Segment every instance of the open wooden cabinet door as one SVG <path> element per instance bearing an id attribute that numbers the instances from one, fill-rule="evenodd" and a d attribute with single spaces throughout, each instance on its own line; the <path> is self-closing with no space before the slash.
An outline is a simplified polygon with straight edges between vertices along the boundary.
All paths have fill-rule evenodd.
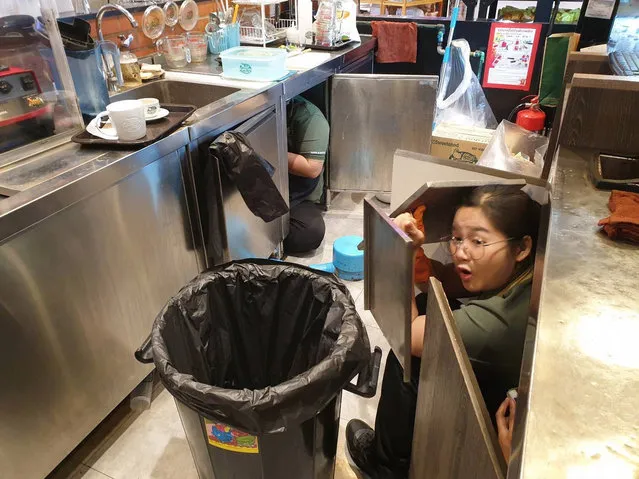
<path id="1" fill-rule="evenodd" d="M 430 278 L 426 315 L 427 319 L 424 341 L 424 351 L 422 355 L 410 474 L 410 479 L 436 478 L 441 479 L 504 479 L 506 472 L 506 465 L 498 443 L 496 434 L 441 283 L 436 278 Z"/>

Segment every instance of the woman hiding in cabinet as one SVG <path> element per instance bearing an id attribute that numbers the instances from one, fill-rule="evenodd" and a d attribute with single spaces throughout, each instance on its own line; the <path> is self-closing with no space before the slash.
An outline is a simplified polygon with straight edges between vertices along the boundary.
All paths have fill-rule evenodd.
<path id="1" fill-rule="evenodd" d="M 451 303 L 455 320 L 488 409 L 493 418 L 508 389 L 517 386 L 527 323 L 531 288 L 533 257 L 539 223 L 539 206 L 523 191 L 496 185 L 475 188 L 458 208 L 453 221 L 451 235 L 445 239 L 452 263 L 445 265 L 424 257 L 421 247 L 425 239 L 421 219 L 423 208 L 399 216 L 393 220 L 417 245 L 415 276 L 417 285 L 423 287 L 431 273 L 441 281 Z M 404 383 L 402 367 L 392 351 L 388 355 L 374 430 L 362 421 L 356 419 L 349 422 L 346 433 L 348 450 L 355 464 L 373 478 L 405 479 L 409 471 L 420 365 L 425 327 L 428 321 L 425 315 L 425 294 L 420 294 L 413 303 L 411 383 Z M 455 299 L 472 297 L 463 304 Z"/>

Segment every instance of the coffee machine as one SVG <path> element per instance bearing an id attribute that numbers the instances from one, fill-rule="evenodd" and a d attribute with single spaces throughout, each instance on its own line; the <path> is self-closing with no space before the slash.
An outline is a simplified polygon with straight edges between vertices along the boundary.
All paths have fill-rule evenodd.
<path id="1" fill-rule="evenodd" d="M 25 15 L 17 15 L 0 18 L 0 153 L 45 137 L 51 136 L 54 132 L 53 111 L 53 104 L 47 101 L 44 93 L 55 89 L 48 63 L 44 60 L 41 51 L 50 48 L 47 39 L 37 33 L 34 27 L 35 18 Z"/>

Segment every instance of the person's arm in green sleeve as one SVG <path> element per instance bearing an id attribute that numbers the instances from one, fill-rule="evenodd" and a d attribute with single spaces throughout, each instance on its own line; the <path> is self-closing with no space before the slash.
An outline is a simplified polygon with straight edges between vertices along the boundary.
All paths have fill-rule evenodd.
<path id="1" fill-rule="evenodd" d="M 500 315 L 499 308 L 492 304 L 497 298 L 492 301 L 484 301 L 472 302 L 452 312 L 467 352 L 470 358 L 478 356 L 487 344 L 493 342 L 495 337 L 500 336 L 508 327 L 507 323 Z M 411 329 L 411 352 L 413 356 L 421 357 L 423 350 L 424 332 L 426 321 L 426 316 L 419 316 L 416 309 L 415 301 L 413 300 L 413 318 Z"/>
<path id="2" fill-rule="evenodd" d="M 298 176 L 310 178 L 316 178 L 322 173 L 329 141 L 329 126 L 327 121 L 318 109 L 318 111 L 302 122 L 303 127 L 298 130 L 297 137 L 294 142 L 296 151 L 288 153 L 288 160 L 289 172 Z"/>
<path id="3" fill-rule="evenodd" d="M 324 161 L 309 159 L 299 154 L 288 152 L 288 169 L 290 173 L 307 178 L 317 178 L 322 172 L 324 164 Z"/>

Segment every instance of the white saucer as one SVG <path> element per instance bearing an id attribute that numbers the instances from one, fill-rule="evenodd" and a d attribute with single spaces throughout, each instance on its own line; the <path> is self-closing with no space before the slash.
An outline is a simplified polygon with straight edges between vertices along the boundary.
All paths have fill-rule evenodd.
<path id="1" fill-rule="evenodd" d="M 110 122 L 110 119 L 101 129 L 97 129 L 96 118 L 93 118 L 87 126 L 86 131 L 94 136 L 104 139 L 109 140 L 118 140 L 118 137 L 116 133 L 114 128 Z"/>
<path id="2" fill-rule="evenodd" d="M 145 118 L 146 122 L 154 121 L 165 117 L 169 115 L 169 111 L 167 109 L 161 108 L 160 108 L 156 114 L 155 116 Z"/>

